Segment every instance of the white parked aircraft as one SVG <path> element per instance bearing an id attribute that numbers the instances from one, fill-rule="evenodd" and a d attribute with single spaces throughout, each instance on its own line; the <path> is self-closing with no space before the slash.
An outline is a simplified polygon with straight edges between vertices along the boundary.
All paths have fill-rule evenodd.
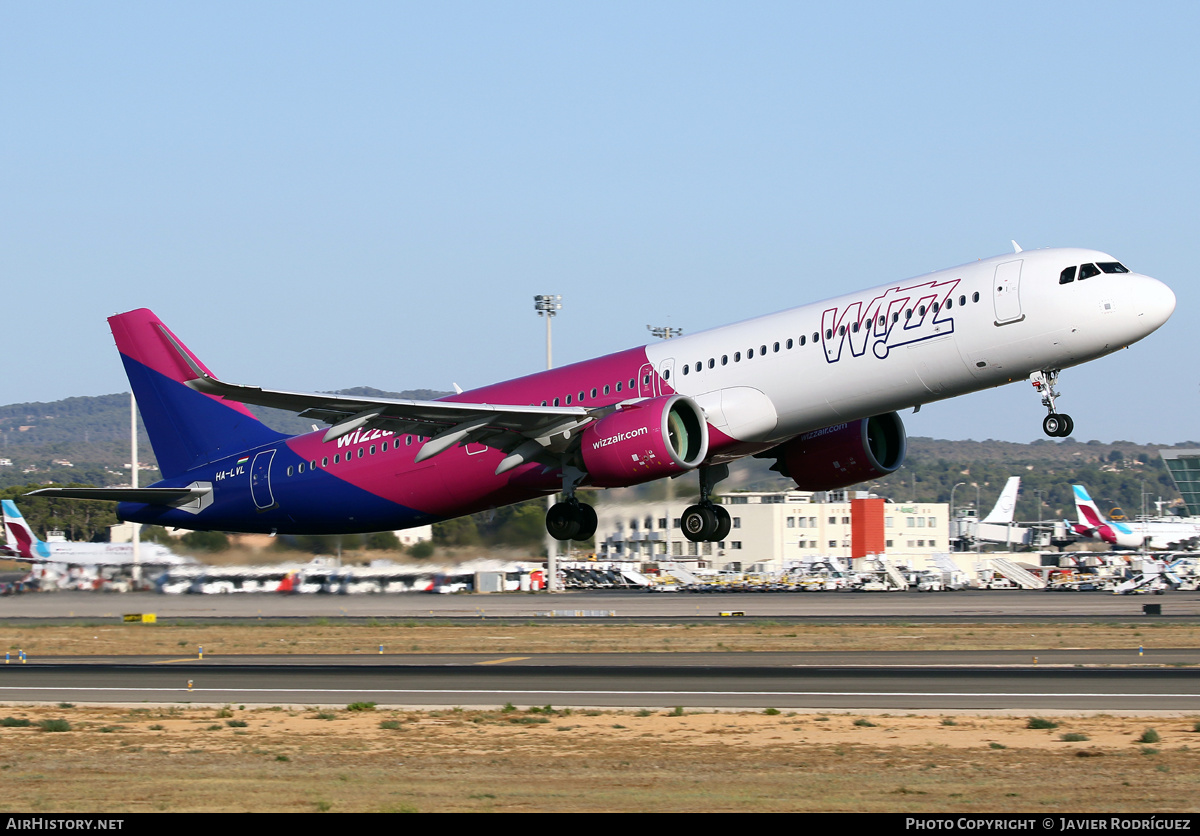
<path id="1" fill-rule="evenodd" d="M 133 564 L 132 543 L 84 543 L 55 540 L 44 541 L 37 537 L 12 500 L 2 500 L 0 504 L 3 514 L 6 543 L 0 549 L 0 558 L 40 564 L 47 563 L 81 566 L 109 566 Z M 194 559 L 177 555 L 165 546 L 155 543 L 140 544 L 139 563 L 146 565 L 178 565 L 195 563 Z"/>
<path id="2" fill-rule="evenodd" d="M 1159 519 L 1143 519 L 1131 521 L 1115 521 L 1106 518 L 1082 485 L 1073 485 L 1078 521 L 1072 528 L 1078 534 L 1087 538 L 1101 540 L 1119 548 L 1164 550 L 1181 549 L 1185 547 L 1186 541 L 1200 539 L 1200 523 L 1181 520 Z"/>

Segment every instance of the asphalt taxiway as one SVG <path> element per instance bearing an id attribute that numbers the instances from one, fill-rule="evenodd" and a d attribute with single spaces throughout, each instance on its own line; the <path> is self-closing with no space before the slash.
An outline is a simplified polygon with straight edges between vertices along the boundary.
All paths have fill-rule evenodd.
<path id="1" fill-rule="evenodd" d="M 345 705 L 356 701 L 398 706 L 485 707 L 539 705 L 636 708 L 664 707 L 830 711 L 880 711 L 1200 713 L 1200 649 L 1158 649 L 1141 656 L 1136 649 L 1040 651 L 1036 660 L 1026 651 L 781 652 L 775 653 L 404 654 L 334 658 L 325 656 L 42 658 L 0 666 L 0 703 L 40 702 L 174 704 Z M 160 620 L 282 620 L 307 618 L 468 620 L 497 618 L 680 622 L 724 618 L 722 611 L 799 622 L 1011 622 L 1194 621 L 1200 617 L 1200 593 L 1131 597 L 1086 593 L 972 591 L 928 594 L 751 594 L 703 595 L 590 592 L 555 595 L 237 596 L 167 596 L 66 593 L 14 597 L 0 601 L 0 625 L 119 619 L 124 612 L 155 612 Z M 1160 604 L 1162 615 L 1143 614 L 1144 603 Z"/>

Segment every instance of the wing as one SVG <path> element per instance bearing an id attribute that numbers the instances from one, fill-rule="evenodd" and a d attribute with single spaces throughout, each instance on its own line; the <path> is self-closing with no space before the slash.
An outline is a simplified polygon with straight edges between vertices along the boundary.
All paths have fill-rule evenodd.
<path id="1" fill-rule="evenodd" d="M 377 428 L 427 437 L 415 460 L 419 462 L 459 445 L 476 442 L 509 453 L 496 470 L 497 475 L 538 457 L 549 463 L 555 460 L 546 457 L 564 452 L 576 441 L 579 429 L 617 407 L 590 410 L 580 407 L 547 407 L 393 399 L 378 399 L 319 393 L 300 393 L 264 389 L 256 386 L 227 383 L 214 377 L 198 365 L 164 328 L 163 333 L 196 377 L 185 383 L 194 390 L 233 401 L 287 410 L 332 425 L 323 438 L 328 442 L 361 428 Z"/>

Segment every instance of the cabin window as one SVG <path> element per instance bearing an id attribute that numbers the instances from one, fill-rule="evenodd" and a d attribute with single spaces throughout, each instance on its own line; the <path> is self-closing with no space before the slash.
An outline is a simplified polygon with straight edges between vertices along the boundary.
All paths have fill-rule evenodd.
<path id="1" fill-rule="evenodd" d="M 292 466 L 288 466 L 286 471 L 286 475 L 290 478 L 293 474 L 293 468 Z"/>
<path id="2" fill-rule="evenodd" d="M 812 336 L 812 341 L 815 343 L 819 341 L 820 340 L 820 336 L 818 332 L 814 332 Z"/>
<path id="3" fill-rule="evenodd" d="M 852 333 L 858 333 L 860 326 L 858 322 L 854 322 L 851 326 Z"/>
<path id="4" fill-rule="evenodd" d="M 767 352 L 767 348 L 765 344 L 761 346 L 760 347 L 760 352 L 759 350 L 760 355 L 765 355 Z"/>
<path id="5" fill-rule="evenodd" d="M 715 366 L 715 359 L 711 357 L 708 361 L 708 368 L 712 370 Z"/>
<path id="6" fill-rule="evenodd" d="M 945 304 L 945 308 L 948 310 L 952 308 L 953 306 L 953 300 L 952 298 L 948 298 Z"/>
<path id="7" fill-rule="evenodd" d="M 623 383 L 621 382 L 617 382 L 616 385 L 616 392 L 619 392 L 618 393 L 622 391 Z"/>
<path id="8" fill-rule="evenodd" d="M 799 337 L 799 346 L 805 346 L 807 337 L 803 335 Z"/>
<path id="9" fill-rule="evenodd" d="M 327 467 L 329 462 L 328 457 L 323 457 L 321 461 L 321 465 L 323 469 L 324 468 Z"/>
<path id="10" fill-rule="evenodd" d="M 728 364 L 728 356 L 724 354 L 721 358 L 721 365 L 724 366 Z"/>
<path id="11" fill-rule="evenodd" d="M 843 337 L 846 332 L 846 327 L 843 325 L 838 327 L 838 336 Z"/>
<path id="12" fill-rule="evenodd" d="M 691 368 L 687 365 L 683 365 L 683 373 L 685 376 L 689 374 L 689 368 Z"/>
<path id="13" fill-rule="evenodd" d="M 364 449 L 360 447 L 359 449 L 358 447 L 357 454 L 358 458 L 362 458 L 364 454 Z"/>
<path id="14" fill-rule="evenodd" d="M 972 294 L 972 302 L 977 303 L 979 302 L 980 298 L 980 293 L 976 292 Z"/>
<path id="15" fill-rule="evenodd" d="M 596 398 L 597 396 L 597 390 L 596 388 L 592 388 L 590 394 L 592 398 Z"/>
<path id="16" fill-rule="evenodd" d="M 560 405 L 560 398 L 555 398 L 553 402 L 554 407 L 559 407 Z"/>
<path id="17" fill-rule="evenodd" d="M 334 458 L 334 464 L 338 464 L 340 461 L 340 454 L 336 454 Z"/>
<path id="18" fill-rule="evenodd" d="M 792 338 L 788 338 L 786 342 L 786 348 L 789 350 L 793 348 L 794 343 Z"/>
<path id="19" fill-rule="evenodd" d="M 569 406 L 572 402 L 572 397 L 571 395 L 567 395 L 565 399 L 565 404 Z"/>
<path id="20" fill-rule="evenodd" d="M 906 309 L 905 313 L 904 315 L 906 320 L 910 320 L 912 316 L 912 309 Z"/>
<path id="21" fill-rule="evenodd" d="M 739 352 L 735 352 L 734 357 L 734 362 L 740 362 L 741 357 L 741 353 Z"/>
<path id="22" fill-rule="evenodd" d="M 302 475 L 305 471 L 305 464 L 301 462 L 298 466 L 298 473 Z"/>
<path id="23" fill-rule="evenodd" d="M 923 317 L 926 313 L 926 309 L 924 305 L 919 305 L 918 310 L 919 316 Z"/>
<path id="24" fill-rule="evenodd" d="M 959 305 L 961 306 L 965 306 L 966 302 L 966 296 L 964 295 L 960 295 L 959 300 Z"/>
<path id="25" fill-rule="evenodd" d="M 371 446 L 370 444 L 370 454 L 375 456 L 376 452 L 376 445 L 372 444 Z"/>
<path id="26" fill-rule="evenodd" d="M 603 394 L 606 396 L 610 394 L 610 385 L 606 384 L 603 388 Z M 545 405 L 544 402 L 543 405 Z"/>

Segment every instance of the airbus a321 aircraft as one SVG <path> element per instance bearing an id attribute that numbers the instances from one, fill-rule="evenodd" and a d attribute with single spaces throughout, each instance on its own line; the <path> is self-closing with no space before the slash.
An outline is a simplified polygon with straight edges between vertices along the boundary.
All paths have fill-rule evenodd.
<path id="1" fill-rule="evenodd" d="M 1129 270 L 1110 255 L 1086 249 L 1022 250 L 1015 252 L 461 393 L 436 401 L 393 400 L 277 391 L 222 382 L 148 309 L 111 316 L 109 321 L 164 478 L 147 489 L 45 489 L 59 496 L 121 500 L 117 515 L 125 520 L 194 529 L 283 533 L 355 533 L 416 526 L 552 493 L 564 494 L 547 514 L 547 530 L 560 540 L 589 538 L 596 528 L 596 512 L 575 497 L 579 486 L 618 487 L 697 471 L 701 498 L 681 516 L 682 532 L 693 541 L 722 541 L 731 527 L 728 513 L 709 496 L 730 462 L 746 455 L 768 458 L 801 489 L 820 490 L 849 486 L 896 470 L 904 460 L 907 436 L 896 411 L 1029 378 L 1048 411 L 1042 427 L 1051 436 L 1069 435 L 1074 422 L 1056 409 L 1058 372 L 1126 347 L 1158 329 L 1172 314 L 1176 297 L 1164 283 Z M 283 408 L 332 426 L 289 438 L 254 419 L 245 403 Z"/>

